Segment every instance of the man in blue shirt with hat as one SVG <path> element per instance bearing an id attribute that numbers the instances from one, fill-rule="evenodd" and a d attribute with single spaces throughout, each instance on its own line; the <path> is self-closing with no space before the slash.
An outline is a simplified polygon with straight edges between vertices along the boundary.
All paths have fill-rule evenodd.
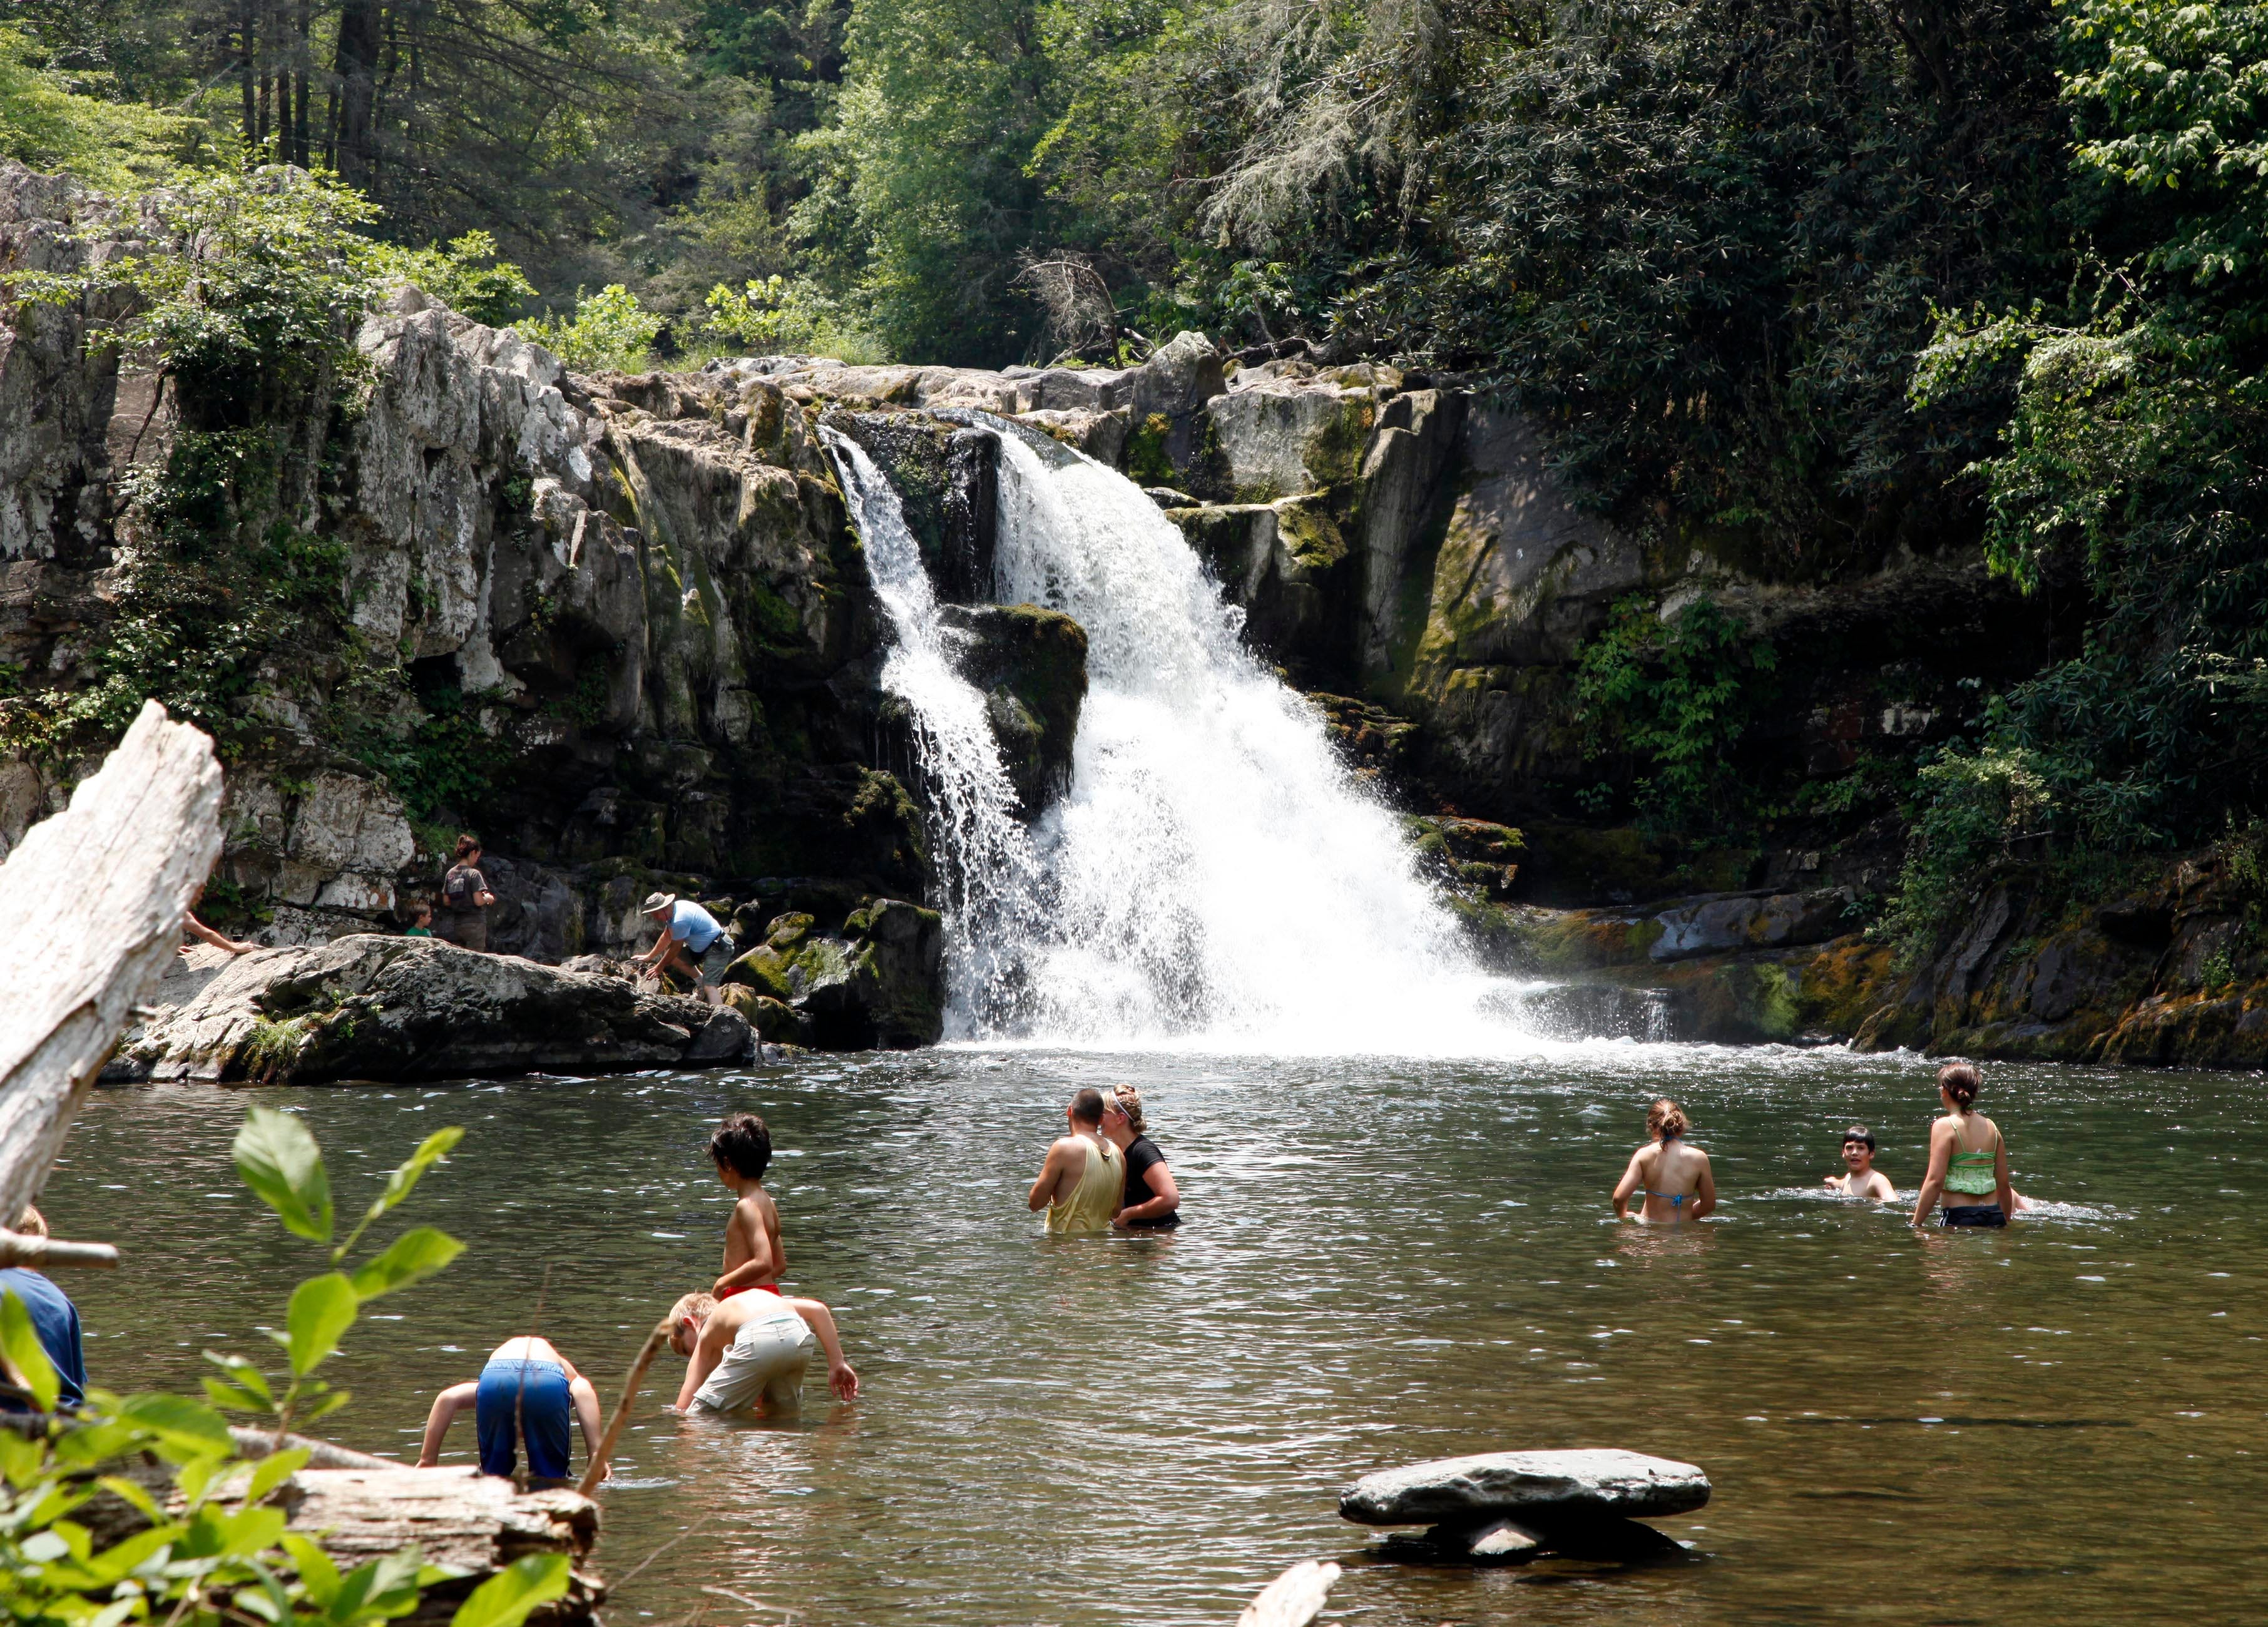
<path id="1" fill-rule="evenodd" d="M 640 912 L 656 924 L 660 934 L 653 946 L 631 962 L 641 968 L 662 975 L 675 970 L 690 978 L 703 996 L 714 1004 L 717 998 L 713 985 L 735 956 L 737 946 L 713 916 L 695 901 L 656 891 L 645 899 Z"/>

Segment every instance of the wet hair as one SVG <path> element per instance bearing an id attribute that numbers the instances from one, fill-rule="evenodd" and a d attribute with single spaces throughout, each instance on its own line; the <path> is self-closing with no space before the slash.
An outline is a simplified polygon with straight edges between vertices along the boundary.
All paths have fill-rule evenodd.
<path id="1" fill-rule="evenodd" d="M 1131 1129 L 1138 1136 L 1146 1131 L 1142 1101 L 1138 1090 L 1130 1085 L 1115 1086 L 1108 1093 L 1109 1101 L 1116 1106 L 1128 1120 Z"/>
<path id="2" fill-rule="evenodd" d="M 746 1112 L 727 1115 L 711 1138 L 708 1151 L 720 1170 L 729 1169 L 746 1179 L 762 1179 L 772 1159 L 772 1143 L 767 1128 L 761 1117 Z"/>
<path id="3" fill-rule="evenodd" d="M 1876 1149 L 1876 1140 L 1871 1130 L 1863 1125 L 1852 1125 L 1843 1134 L 1842 1142 L 1845 1145 L 1855 1142 L 1862 1145 L 1871 1152 Z"/>
<path id="4" fill-rule="evenodd" d="M 29 1237 L 46 1238 L 50 1235 L 48 1225 L 40 1212 L 34 1206 L 26 1205 L 12 1229 L 20 1235 Z"/>
<path id="5" fill-rule="evenodd" d="M 1664 1098 L 1657 1100 L 1649 1107 L 1646 1116 L 1648 1136 L 1663 1142 L 1682 1137 L 1690 1130 L 1690 1122 L 1683 1108 L 1673 1101 Z"/>
<path id="6" fill-rule="evenodd" d="M 482 843 L 476 836 L 469 833 L 462 833 L 456 838 L 453 847 L 454 858 L 462 863 L 473 854 L 482 850 Z"/>
<path id="7" fill-rule="evenodd" d="M 433 912 L 433 908 L 430 902 L 421 899 L 411 902 L 409 907 L 409 915 L 413 921 L 421 917 L 430 917 Z"/>
<path id="8" fill-rule="evenodd" d="M 1971 1108 L 1981 1087 L 1981 1076 L 1975 1064 L 1966 1062 L 1952 1062 L 1942 1065 L 1937 1075 L 1937 1083 L 1962 1111 L 1966 1112 Z"/>
<path id="9" fill-rule="evenodd" d="M 1071 1101 L 1070 1108 L 1071 1115 L 1081 1123 L 1099 1125 L 1103 1109 L 1103 1099 L 1101 1091 L 1088 1086 L 1079 1091 Z"/>

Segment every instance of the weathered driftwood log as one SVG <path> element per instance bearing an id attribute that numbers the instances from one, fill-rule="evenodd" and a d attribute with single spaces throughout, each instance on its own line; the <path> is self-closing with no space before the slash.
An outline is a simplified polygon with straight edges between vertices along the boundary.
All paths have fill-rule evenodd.
<path id="1" fill-rule="evenodd" d="M 569 1594 L 529 1617 L 541 1627 L 588 1627 L 606 1594 L 602 1582 L 578 1568 L 596 1540 L 600 1518 L 595 1503 L 568 1489 L 517 1493 L 511 1482 L 468 1469 L 424 1469 L 391 1466 L 381 1469 L 301 1469 L 286 1484 L 284 1498 L 291 1527 L 315 1535 L 342 1570 L 416 1542 L 429 1562 L 463 1571 L 463 1578 L 427 1589 L 416 1613 L 403 1620 L 414 1623 L 446 1623 L 477 1583 L 518 1558 L 541 1553 L 566 1553 L 577 1565 Z"/>
<path id="2" fill-rule="evenodd" d="M 1306 1560 L 1290 1568 L 1256 1597 L 1241 1614 L 1236 1627 L 1307 1627 L 1323 1609 L 1329 1589 L 1341 1574 L 1341 1567 L 1335 1563 Z"/>
<path id="3" fill-rule="evenodd" d="M 221 772 L 206 735 L 167 720 L 162 708 L 150 702 L 100 770 L 78 785 L 67 811 L 34 826 L 0 866 L 0 1222 L 11 1223 L 42 1185 L 77 1107 L 131 1017 L 177 951 L 183 917 L 220 852 Z"/>
<path id="4" fill-rule="evenodd" d="M 396 1465 L 381 1469 L 302 1469 L 288 1482 L 284 1499 L 293 1528 L 322 1532 L 324 1548 L 344 1566 L 391 1552 L 408 1542 L 418 1542 L 429 1562 L 465 1571 L 464 1579 L 431 1589 L 415 1620 L 446 1618 L 464 1594 L 492 1572 L 531 1553 L 564 1553 L 578 1561 L 588 1556 L 600 1524 L 595 1503 L 569 1490 L 517 1492 L 511 1482 L 465 1469 L 417 1469 Z M 542 1620 L 563 1623 L 588 1620 L 605 1590 L 594 1579 L 578 1574 L 575 1588 Z"/>

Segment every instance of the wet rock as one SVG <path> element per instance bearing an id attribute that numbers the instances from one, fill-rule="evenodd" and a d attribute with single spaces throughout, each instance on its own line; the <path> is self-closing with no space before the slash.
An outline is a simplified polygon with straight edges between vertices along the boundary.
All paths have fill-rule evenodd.
<path id="1" fill-rule="evenodd" d="M 1263 502 L 1167 510 L 1231 602 L 1244 609 L 1246 639 L 1264 654 L 1299 673 L 1322 673 L 1336 667 L 1353 586 L 1348 545 L 1329 503 L 1313 495 Z"/>
<path id="2" fill-rule="evenodd" d="M 1656 961 L 1825 942 L 1847 928 L 1849 897 L 1837 890 L 1822 890 L 1801 894 L 1740 894 L 1687 900 L 1654 915 L 1660 929 L 1646 952 Z"/>
<path id="3" fill-rule="evenodd" d="M 1563 1523 L 1574 1519 L 1652 1517 L 1685 1513 L 1706 1506 L 1712 1489 L 1697 1466 L 1617 1449 L 1580 1449 L 1485 1454 L 1426 1462 L 1367 1476 L 1340 1495 L 1341 1517 L 1368 1525 L 1423 1524 L 1512 1517 L 1528 1521 Z"/>
<path id="4" fill-rule="evenodd" d="M 776 919 L 766 942 L 743 954 L 724 975 L 726 983 L 744 985 L 790 1011 L 800 1036 L 787 1042 L 827 1049 L 907 1049 L 934 1043 L 941 1034 L 944 1001 L 942 917 L 938 913 L 900 900 L 878 899 L 866 902 L 846 916 L 839 933 L 820 933 L 812 917 L 799 913 Z M 777 1024 L 789 1021 L 757 1005 L 757 1017 Z M 747 996 L 727 996 L 746 1008 Z"/>
<path id="5" fill-rule="evenodd" d="M 439 940 L 350 935 L 318 947 L 264 949 L 223 964 L 183 1003 L 163 1010 L 129 1034 L 106 1077 L 134 1080 L 242 1079 L 294 1084 L 509 1076 L 531 1071 L 600 1072 L 660 1065 L 692 1066 L 736 1062 L 747 1056 L 753 1035 L 740 1012 L 693 999 L 656 995 L 618 978 L 465 950 Z"/>
<path id="6" fill-rule="evenodd" d="M 1537 1556 L 1546 1546 L 1546 1539 L 1534 1528 L 1509 1520 L 1498 1520 L 1476 1528 L 1460 1526 L 1438 1526 L 1428 1533 L 1428 1539 L 1440 1548 L 1461 1551 L 1467 1558 L 1484 1564 L 1522 1563 Z"/>
<path id="7" fill-rule="evenodd" d="M 988 432 L 960 426 L 917 411 L 835 412 L 825 415 L 822 422 L 858 442 L 891 481 L 939 600 L 954 603 L 983 602 L 990 598 L 997 532 L 998 438 Z"/>
<path id="8" fill-rule="evenodd" d="M 1420 390 L 1396 396 L 1381 407 L 1361 465 L 1360 621 L 1357 634 L 1358 670 L 1373 680 L 1391 672 L 1398 645 L 1405 644 L 1410 582 L 1434 563 L 1422 546 L 1455 497 L 1455 483 L 1447 478 L 1462 449 L 1466 403 L 1462 396 L 1438 390 Z"/>
<path id="9" fill-rule="evenodd" d="M 1059 612 L 1027 605 L 941 606 L 938 620 L 954 646 L 962 674 L 986 694 L 988 716 L 1026 818 L 1035 818 L 1068 788 L 1078 722 L 1087 688 L 1086 633 L 1075 620 Z"/>

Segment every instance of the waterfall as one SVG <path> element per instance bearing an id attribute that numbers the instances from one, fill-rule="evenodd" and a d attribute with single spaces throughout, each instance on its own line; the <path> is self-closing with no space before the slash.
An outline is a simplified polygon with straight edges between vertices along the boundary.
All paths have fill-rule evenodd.
<path id="1" fill-rule="evenodd" d="M 1478 972 L 1392 813 L 1351 777 L 1329 742 L 1318 710 L 1264 668 L 1239 641 L 1240 613 L 1225 603 L 1178 528 L 1129 480 L 1093 460 L 989 418 L 1002 440 L 997 597 L 1062 609 L 1084 625 L 1089 639 L 1089 689 L 1075 745 L 1071 786 L 1031 835 L 1046 902 L 1033 935 L 1017 949 L 1019 1002 L 1011 1021 L 969 1031 L 1086 1043 L 1181 1044 L 1318 1053 L 1499 1050 L 1516 1032 L 1483 1009 L 1494 982 Z"/>
<path id="2" fill-rule="evenodd" d="M 822 424 L 820 434 L 834 459 L 860 537 L 871 580 L 894 636 L 879 679 L 884 691 L 905 703 L 924 772 L 928 832 L 946 923 L 950 998 L 961 1027 L 990 1027 L 1013 999 L 1019 958 L 1038 928 L 1037 876 L 1030 839 L 1016 816 L 1018 798 L 1003 764 L 982 693 L 961 675 L 939 627 L 933 588 L 894 488 L 858 444 Z"/>

